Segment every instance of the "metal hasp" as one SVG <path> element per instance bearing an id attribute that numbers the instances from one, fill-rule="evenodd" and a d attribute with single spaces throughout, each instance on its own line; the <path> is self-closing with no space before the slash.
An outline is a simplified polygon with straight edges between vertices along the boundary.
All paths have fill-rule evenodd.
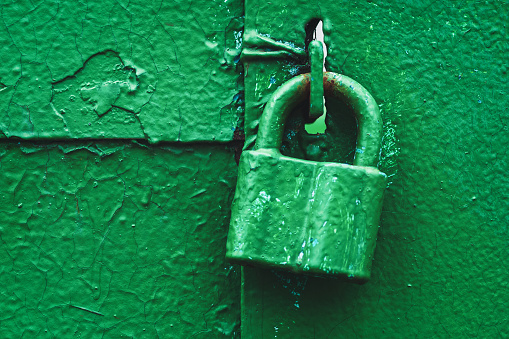
<path id="1" fill-rule="evenodd" d="M 325 96 L 334 97 L 344 102 L 354 111 L 357 119 L 359 132 L 353 165 L 327 162 L 316 162 L 283 156 L 280 151 L 286 118 L 293 109 L 308 97 L 310 89 L 310 74 L 299 75 L 285 83 L 276 90 L 267 104 L 261 118 L 255 149 L 244 151 L 240 159 L 238 179 L 232 209 L 232 216 L 228 235 L 226 256 L 229 261 L 245 265 L 279 269 L 319 276 L 332 276 L 348 279 L 357 283 L 364 283 L 369 279 L 387 176 L 376 168 L 382 139 L 382 121 L 375 101 L 365 88 L 350 78 L 334 73 L 328 72 L 323 75 Z"/>
<path id="2" fill-rule="evenodd" d="M 311 74 L 310 85 L 310 103 L 309 118 L 314 121 L 324 113 L 324 93 L 322 77 L 323 79 L 323 68 L 324 54 L 322 41 L 314 40 L 309 43 L 309 56 L 311 69 L 310 76 Z"/>

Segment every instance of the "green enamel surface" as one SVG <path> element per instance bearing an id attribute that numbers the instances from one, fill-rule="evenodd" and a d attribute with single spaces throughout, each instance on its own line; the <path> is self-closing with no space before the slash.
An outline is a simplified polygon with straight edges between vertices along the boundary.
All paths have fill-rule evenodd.
<path id="1" fill-rule="evenodd" d="M 379 160 L 383 129 L 383 123 L 379 109 L 374 99 L 364 87 L 350 78 L 336 73 L 326 72 L 323 76 L 324 92 L 326 96 L 333 98 L 344 103 L 344 105 L 350 108 L 357 123 L 358 134 L 355 144 L 355 153 L 353 165 L 376 167 Z M 288 116 L 293 114 L 296 108 L 302 108 L 302 102 L 306 102 L 305 97 L 309 95 L 312 75 L 304 74 L 295 77 L 281 85 L 273 94 L 265 106 L 259 125 L 256 142 L 255 149 L 264 148 L 281 148 Z M 336 115 L 335 111 L 330 111 L 330 115 Z"/>
<path id="2" fill-rule="evenodd" d="M 317 276 L 336 277 L 362 283 L 369 279 L 387 176 L 375 168 L 333 163 L 316 162 L 287 157 L 274 149 L 260 149 L 255 151 L 244 151 L 240 161 L 236 191 L 232 206 L 232 214 L 228 236 L 226 257 L 232 262 L 253 266 L 280 269 Z"/>
<path id="3" fill-rule="evenodd" d="M 507 170 L 509 163 L 506 150 L 508 123 L 507 29 L 508 5 L 502 1 L 487 2 L 379 1 L 264 1 L 250 0 L 246 2 L 245 29 L 304 49 L 306 24 L 315 18 L 323 19 L 328 55 L 326 62 L 327 70 L 347 75 L 360 83 L 373 95 L 381 110 L 384 122 L 384 137 L 379 168 L 388 175 L 389 185 L 385 197 L 370 282 L 360 286 L 344 282 L 252 268 L 243 268 L 242 303 L 242 335 L 247 338 L 348 338 L 509 337 L 508 244 Z M 305 109 L 297 109 L 288 124 L 282 151 L 286 154 L 308 159 L 350 162 L 355 138 L 355 121 L 327 116 L 327 130 L 324 135 L 310 136 L 303 132 Z M 245 63 L 246 131 L 246 148 L 252 148 L 263 106 L 277 86 L 298 73 L 308 72 L 309 66 L 297 60 L 285 59 L 258 60 L 252 59 Z M 347 117 L 349 112 L 341 103 L 328 101 L 327 111 L 337 109 Z"/>
<path id="4" fill-rule="evenodd" d="M 58 144 L 2 143 L 0 147 L 0 180 L 2 187 L 0 197 L 0 315 L 1 338 L 31 337 L 136 338 L 170 337 L 175 338 L 230 338 L 239 336 L 239 296 L 240 290 L 238 270 L 225 263 L 224 257 L 230 204 L 237 171 L 232 152 L 223 146 L 172 146 L 150 147 L 134 144 Z"/>
<path id="5" fill-rule="evenodd" d="M 241 67 L 238 63 L 243 25 L 243 2 L 238 0 L 167 1 L 148 3 L 144 1 L 1 1 L 0 40 L 2 44 L 0 52 L 0 131 L 7 137 L 36 138 L 145 138 L 151 142 L 168 141 L 232 140 L 242 109 L 239 99 Z"/>
<path id="6" fill-rule="evenodd" d="M 232 262 L 253 266 L 288 270 L 292 272 L 324 276 L 328 275 L 365 283 L 369 278 L 387 176 L 375 168 L 379 157 L 382 138 L 382 121 L 378 107 L 370 94 L 359 84 L 348 77 L 328 72 L 323 74 L 320 68 L 319 74 L 323 93 L 343 102 L 350 107 L 358 121 L 359 136 L 355 148 L 354 166 L 339 163 L 309 161 L 283 156 L 280 151 L 287 118 L 292 111 L 304 101 L 306 96 L 313 95 L 313 74 L 298 75 L 281 85 L 273 94 L 265 106 L 261 117 L 254 151 L 245 150 L 240 160 L 238 180 L 232 210 L 226 257 Z"/>
<path id="7" fill-rule="evenodd" d="M 508 77 L 507 72 L 509 6 L 506 1 L 309 1 L 180 1 L 5 1 L 0 2 L 0 127 L 3 138 L 60 139 L 60 143 L 4 142 L 1 147 L 0 264 L 0 333 L 2 337 L 155 337 L 188 338 L 238 337 L 240 310 L 243 338 L 434 337 L 508 337 L 509 225 L 507 186 Z M 64 138 L 144 139 L 153 142 L 242 140 L 242 120 L 246 136 L 246 149 L 253 148 L 262 108 L 276 88 L 287 80 L 310 69 L 305 56 L 306 24 L 317 18 L 323 19 L 327 51 L 326 70 L 344 74 L 361 83 L 375 98 L 383 115 L 384 135 L 379 168 L 389 176 L 370 282 L 362 286 L 337 281 L 251 268 L 242 269 L 242 285 L 238 280 L 238 269 L 224 262 L 226 235 L 237 171 L 232 150 L 204 143 L 166 144 L 156 147 L 130 143 L 61 143 Z M 353 162 L 357 129 L 348 106 L 328 98 L 327 133 L 310 136 L 303 130 L 308 103 L 295 109 L 287 124 L 281 153 L 315 161 Z M 238 62 L 245 20 L 243 66 Z"/>

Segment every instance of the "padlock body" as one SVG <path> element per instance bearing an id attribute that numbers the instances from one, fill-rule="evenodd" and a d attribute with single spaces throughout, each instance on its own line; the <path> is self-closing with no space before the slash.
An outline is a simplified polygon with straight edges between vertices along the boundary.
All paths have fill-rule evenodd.
<path id="1" fill-rule="evenodd" d="M 284 156 L 276 149 L 261 149 L 253 151 L 244 151 L 240 159 L 238 180 L 232 208 L 232 213 L 227 242 L 227 259 L 232 262 L 259 267 L 274 268 L 321 276 L 334 276 L 362 283 L 369 279 L 387 176 L 374 167 L 364 167 L 345 164 L 309 161 Z"/>

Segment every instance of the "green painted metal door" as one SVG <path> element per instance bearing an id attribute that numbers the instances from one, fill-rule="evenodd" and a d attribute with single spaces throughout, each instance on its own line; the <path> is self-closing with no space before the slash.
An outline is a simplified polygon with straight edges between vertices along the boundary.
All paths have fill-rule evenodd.
<path id="1" fill-rule="evenodd" d="M 86 1 L 3 1 L 1 5 L 0 126 L 3 138 L 0 142 L 1 189 L 0 200 L 0 337 L 113 338 L 227 338 L 240 337 L 240 269 L 226 264 L 224 257 L 230 205 L 236 174 L 234 131 L 238 128 L 242 110 L 240 103 L 241 71 L 235 56 L 239 54 L 243 19 L 243 3 L 239 1 Z"/>
<path id="2" fill-rule="evenodd" d="M 507 65 L 509 4 L 505 1 L 478 2 L 394 1 L 192 1 L 89 1 L 3 1 L 1 5 L 0 46 L 0 178 L 0 338 L 30 337 L 242 338 L 443 337 L 503 338 L 509 336 L 508 245 L 509 206 L 507 197 L 508 87 Z M 305 53 L 306 25 L 323 19 L 328 54 L 326 70 L 344 74 L 364 85 L 377 101 L 384 119 L 384 140 L 379 166 L 389 176 L 370 282 L 361 286 L 331 280 L 228 265 L 223 258 L 240 150 L 252 148 L 261 111 L 271 94 L 282 82 L 309 69 Z M 338 112 L 326 118 L 327 130 L 322 136 L 304 133 L 305 108 L 297 109 L 289 120 L 282 150 L 285 154 L 313 160 L 351 162 L 356 134 L 356 124 L 343 103 L 327 100 L 327 109 Z M 279 42 L 279 51 L 261 43 L 263 37 Z"/>
<path id="3" fill-rule="evenodd" d="M 328 52 L 326 70 L 347 75 L 366 87 L 379 104 L 384 119 L 384 139 L 379 168 L 389 176 L 373 265 L 371 281 L 362 286 L 330 280 L 285 274 L 250 268 L 244 268 L 242 291 L 242 334 L 244 338 L 447 338 L 501 338 L 509 336 L 508 288 L 509 222 L 507 193 L 509 160 L 505 147 L 508 142 L 509 102 L 508 98 L 509 82 L 507 72 L 509 4 L 505 1 L 478 2 L 394 1 L 301 1 L 295 2 L 246 0 L 245 35 L 255 34 L 305 47 L 307 25 L 317 18 L 322 19 Z M 283 153 L 305 159 L 350 162 L 356 128 L 346 114 L 343 119 L 328 118 L 326 135 L 310 136 L 304 132 L 303 112 L 295 112 L 282 149 Z M 272 90 L 296 72 L 307 71 L 307 67 L 290 59 L 245 61 L 246 121 L 246 146 L 251 147 L 262 108 Z M 327 109 L 336 111 L 336 116 L 347 110 L 343 104 L 329 100 Z"/>

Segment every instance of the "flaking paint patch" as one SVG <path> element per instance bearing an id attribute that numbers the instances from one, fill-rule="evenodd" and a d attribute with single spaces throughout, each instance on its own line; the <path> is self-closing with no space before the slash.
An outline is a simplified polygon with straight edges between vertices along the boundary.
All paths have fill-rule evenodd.
<path id="1" fill-rule="evenodd" d="M 15 137 L 27 139 L 67 139 L 72 138 L 145 139 L 152 143 L 171 141 L 209 141 L 230 142 L 243 114 L 243 106 L 238 104 L 236 98 L 242 91 L 242 67 L 239 63 L 240 47 L 239 35 L 243 30 L 243 2 L 238 0 L 230 1 L 178 1 L 147 4 L 142 1 L 121 2 L 107 0 L 86 3 L 42 3 L 32 4 L 17 2 L 3 4 L 1 8 L 0 36 L 5 42 L 0 53 L 0 63 L 5 71 L 0 74 L 0 129 L 2 137 Z"/>
<path id="2" fill-rule="evenodd" d="M 71 137 L 78 137 L 91 134 L 97 137 L 107 137 L 112 134 L 119 138 L 144 138 L 143 130 L 138 115 L 144 105 L 148 103 L 155 90 L 155 84 L 144 83 L 145 77 L 135 69 L 126 65 L 117 53 L 113 51 L 105 51 L 94 55 L 87 60 L 83 66 L 72 75 L 53 83 L 52 88 L 53 93 L 50 104 L 54 111 L 62 120 Z"/>

